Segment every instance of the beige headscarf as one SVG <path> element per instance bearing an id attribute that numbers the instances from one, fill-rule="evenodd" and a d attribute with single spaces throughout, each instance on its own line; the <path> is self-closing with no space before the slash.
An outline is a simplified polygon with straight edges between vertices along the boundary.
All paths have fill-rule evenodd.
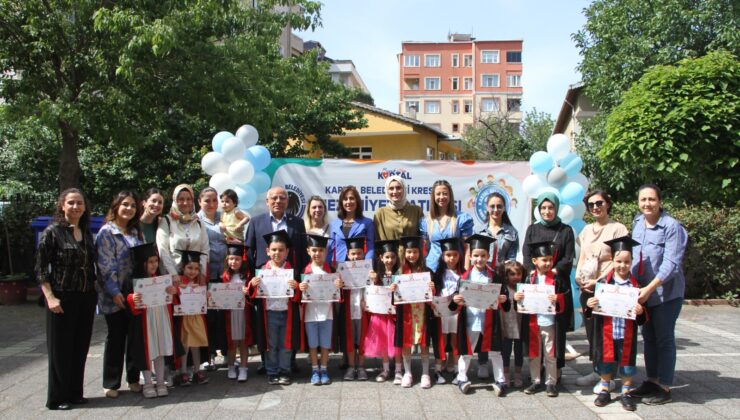
<path id="1" fill-rule="evenodd" d="M 404 182 L 402 178 L 396 174 L 385 179 L 385 195 L 388 201 L 386 206 L 394 210 L 399 210 L 403 208 L 407 204 L 406 195 L 406 187 Z M 402 187 L 403 195 L 401 199 L 395 204 L 388 193 L 389 184 L 394 181 L 396 181 L 400 183 Z"/>
<path id="2" fill-rule="evenodd" d="M 171 218 L 182 223 L 189 223 L 192 221 L 198 219 L 195 210 L 195 203 L 193 203 L 193 207 L 189 213 L 185 214 L 178 208 L 177 203 L 177 195 L 184 190 L 188 191 L 195 202 L 195 197 L 193 188 L 187 184 L 181 184 L 176 186 L 173 192 L 172 201 L 172 206 L 169 214 Z"/>

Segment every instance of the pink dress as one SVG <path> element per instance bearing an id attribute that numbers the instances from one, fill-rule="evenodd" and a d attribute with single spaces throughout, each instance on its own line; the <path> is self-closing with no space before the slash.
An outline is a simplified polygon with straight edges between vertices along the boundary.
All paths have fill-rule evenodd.
<path id="1" fill-rule="evenodd" d="M 388 315 L 382 314 L 369 313 L 369 324 L 365 339 L 364 348 L 366 357 L 394 357 L 399 349 L 394 346 L 394 340 L 396 316 L 389 314 Z M 385 275 L 382 279 L 382 286 L 388 286 L 391 284 L 391 275 Z"/>

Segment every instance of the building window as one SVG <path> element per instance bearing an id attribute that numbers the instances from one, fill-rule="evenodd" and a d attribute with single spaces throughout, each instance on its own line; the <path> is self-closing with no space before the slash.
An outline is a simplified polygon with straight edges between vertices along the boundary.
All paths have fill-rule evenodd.
<path id="1" fill-rule="evenodd" d="M 519 112 L 521 109 L 521 98 L 508 98 L 507 101 L 507 110 L 510 112 Z"/>
<path id="2" fill-rule="evenodd" d="M 405 78 L 404 81 L 404 90 L 419 90 L 419 78 Z"/>
<path id="3" fill-rule="evenodd" d="M 434 158 L 434 148 L 430 147 L 426 147 L 426 160 L 433 160 Z"/>
<path id="4" fill-rule="evenodd" d="M 451 55 L 451 66 L 454 67 L 459 67 L 459 54 L 457 53 L 455 53 Z"/>
<path id="5" fill-rule="evenodd" d="M 441 106 L 439 101 L 425 101 L 425 113 L 428 114 L 439 114 Z"/>
<path id="6" fill-rule="evenodd" d="M 483 74 L 481 77 L 481 87 L 499 87 L 499 75 L 497 74 Z"/>
<path id="7" fill-rule="evenodd" d="M 428 54 L 430 55 L 425 55 L 425 67 L 440 67 L 440 55 L 438 54 Z"/>
<path id="8" fill-rule="evenodd" d="M 420 65 L 420 56 L 418 55 L 405 55 L 404 58 L 404 67 L 419 67 Z"/>
<path id="9" fill-rule="evenodd" d="M 459 124 L 457 123 L 453 123 L 452 126 L 452 132 L 454 133 L 458 133 L 459 131 Z"/>
<path id="10" fill-rule="evenodd" d="M 440 78 L 438 77 L 429 77 L 425 78 L 425 90 L 440 90 Z"/>
<path id="11" fill-rule="evenodd" d="M 465 100 L 463 106 L 463 112 L 467 114 L 472 113 L 472 100 Z"/>
<path id="12" fill-rule="evenodd" d="M 359 146 L 357 147 L 350 147 L 351 155 L 352 159 L 372 159 L 372 147 L 368 146 Z"/>
<path id="13" fill-rule="evenodd" d="M 499 102 L 497 98 L 485 98 L 487 99 L 482 99 L 481 104 L 481 112 L 491 112 L 498 111 L 499 109 Z"/>
<path id="14" fill-rule="evenodd" d="M 459 88 L 459 79 L 458 77 L 455 77 L 451 78 L 451 89 L 454 90 L 458 90 Z"/>
<path id="15" fill-rule="evenodd" d="M 463 57 L 463 66 L 466 67 L 472 67 L 473 58 L 472 54 L 464 54 Z"/>
<path id="16" fill-rule="evenodd" d="M 486 64 L 495 64 L 499 63 L 499 51 L 497 50 L 485 50 L 481 51 L 481 63 Z"/>
<path id="17" fill-rule="evenodd" d="M 519 74 L 514 74 L 512 75 L 507 75 L 507 86 L 510 87 L 521 87 L 521 75 Z"/>
<path id="18" fill-rule="evenodd" d="M 459 101 L 457 100 L 453 100 L 451 103 L 451 112 L 455 114 L 459 113 Z"/>
<path id="19" fill-rule="evenodd" d="M 463 89 L 466 90 L 472 90 L 473 88 L 473 78 L 471 77 L 465 77 L 463 81 Z"/>
<path id="20" fill-rule="evenodd" d="M 419 110 L 419 101 L 406 101 L 405 104 L 405 108 L 406 114 L 414 114 L 418 112 Z"/>
<path id="21" fill-rule="evenodd" d="M 522 56 L 522 52 L 520 51 L 508 51 L 506 56 L 507 58 L 507 63 L 521 63 Z"/>
<path id="22" fill-rule="evenodd" d="M 445 153 L 440 151 L 439 154 L 439 160 L 445 160 Z"/>

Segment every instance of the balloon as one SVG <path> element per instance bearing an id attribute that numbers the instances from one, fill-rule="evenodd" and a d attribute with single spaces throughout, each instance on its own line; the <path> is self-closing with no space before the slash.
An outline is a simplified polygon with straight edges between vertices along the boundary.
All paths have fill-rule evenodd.
<path id="1" fill-rule="evenodd" d="M 218 152 L 207 152 L 203 157 L 201 161 L 201 165 L 203 170 L 209 175 L 215 175 L 216 173 L 228 171 L 229 167 L 222 154 Z"/>
<path id="2" fill-rule="evenodd" d="M 228 173 L 232 180 L 237 184 L 245 184 L 249 182 L 253 178 L 254 174 L 254 169 L 251 163 L 245 160 L 240 159 L 231 163 L 228 169 Z"/>
<path id="3" fill-rule="evenodd" d="M 543 151 L 538 151 L 531 155 L 529 162 L 532 172 L 537 173 L 546 172 L 552 168 L 553 162 L 552 157 Z"/>
<path id="4" fill-rule="evenodd" d="M 239 201 L 238 208 L 247 210 L 256 204 L 257 194 L 253 187 L 249 185 L 243 184 L 241 185 L 237 185 L 234 190 L 238 197 Z"/>
<path id="5" fill-rule="evenodd" d="M 255 171 L 260 171 L 266 168 L 270 164 L 271 158 L 269 150 L 263 146 L 259 145 L 255 145 L 247 149 L 245 156 L 246 160 L 250 161 L 254 167 Z"/>
<path id="6" fill-rule="evenodd" d="M 571 162 L 578 156 L 575 152 L 570 152 L 559 159 L 558 158 L 557 164 L 562 168 L 566 168 L 569 164 Z"/>
<path id="7" fill-rule="evenodd" d="M 572 176 L 571 181 L 575 182 L 581 185 L 584 189 L 584 191 L 588 190 L 589 183 L 590 183 L 587 177 L 581 173 L 577 173 L 579 174 L 575 174 L 575 176 Z"/>
<path id="8" fill-rule="evenodd" d="M 272 184 L 270 177 L 266 173 L 262 172 L 257 172 L 252 179 L 251 183 L 252 187 L 256 190 L 257 193 L 264 193 L 271 188 Z"/>
<path id="9" fill-rule="evenodd" d="M 220 152 L 222 152 L 222 146 L 224 142 L 227 138 L 234 137 L 232 136 L 234 135 L 229 132 L 225 131 L 222 131 L 213 136 L 212 145 L 213 151 Z"/>
<path id="10" fill-rule="evenodd" d="M 577 203 L 578 204 L 572 206 L 574 211 L 574 219 L 581 219 L 586 211 L 586 207 L 583 201 L 581 201 Z"/>
<path id="11" fill-rule="evenodd" d="M 242 158 L 245 152 L 246 147 L 244 146 L 243 142 L 236 137 L 230 137 L 223 142 L 222 148 L 222 152 L 227 162 L 233 162 Z"/>
<path id="12" fill-rule="evenodd" d="M 574 230 L 576 235 L 576 236 L 585 228 L 586 224 L 584 220 L 582 219 L 576 219 L 567 224 L 569 224 Z"/>
<path id="13" fill-rule="evenodd" d="M 556 166 L 551 169 L 547 174 L 547 178 L 548 184 L 556 188 L 560 188 L 566 182 L 567 178 L 566 171 L 561 168 Z"/>
<path id="14" fill-rule="evenodd" d="M 583 200 L 585 192 L 584 188 L 579 184 L 575 182 L 570 182 L 561 189 L 561 204 L 576 205 L 578 202 Z"/>
<path id="15" fill-rule="evenodd" d="M 579 173 L 583 166 L 583 161 L 579 156 L 575 156 L 575 158 L 568 163 L 565 167 L 565 171 L 569 177 L 573 177 Z"/>
<path id="16" fill-rule="evenodd" d="M 218 191 L 219 195 L 227 189 L 235 189 L 236 185 L 228 174 L 223 172 L 213 174 L 209 182 L 209 186 L 213 187 Z"/>
<path id="17" fill-rule="evenodd" d="M 536 192 L 542 187 L 545 186 L 541 182 L 537 175 L 528 175 L 523 182 L 522 187 L 526 194 L 530 197 L 534 197 Z"/>
<path id="18" fill-rule="evenodd" d="M 559 213 L 558 215 L 560 218 L 562 222 L 567 224 L 571 222 L 574 218 L 574 208 L 569 205 L 562 205 L 559 209 Z"/>
<path id="19" fill-rule="evenodd" d="M 242 125 L 236 132 L 235 136 L 241 140 L 244 144 L 246 148 L 256 145 L 259 139 L 259 134 L 255 127 L 248 125 Z"/>
<path id="20" fill-rule="evenodd" d="M 546 148 L 548 153 L 556 160 L 558 160 L 562 158 L 570 152 L 570 141 L 566 135 L 562 134 L 554 134 L 548 139 Z"/>

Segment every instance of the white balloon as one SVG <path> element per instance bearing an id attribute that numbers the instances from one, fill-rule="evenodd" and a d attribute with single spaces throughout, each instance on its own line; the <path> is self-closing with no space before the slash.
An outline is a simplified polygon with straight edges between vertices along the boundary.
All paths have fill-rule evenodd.
<path id="1" fill-rule="evenodd" d="M 201 161 L 202 168 L 206 174 L 210 175 L 214 175 L 220 172 L 225 172 L 229 169 L 229 165 L 226 161 L 221 153 L 217 152 L 207 152 L 203 157 Z"/>
<path id="2" fill-rule="evenodd" d="M 236 132 L 235 136 L 241 140 L 244 144 L 246 148 L 248 148 L 258 143 L 259 137 L 258 131 L 252 126 L 247 124 L 241 126 Z"/>
<path id="3" fill-rule="evenodd" d="M 228 174 L 223 172 L 213 174 L 209 182 L 209 186 L 213 187 L 218 191 L 219 195 L 228 189 L 235 189 L 236 185 Z"/>
<path id="4" fill-rule="evenodd" d="M 552 135 L 548 140 L 547 145 L 547 151 L 555 160 L 559 160 L 570 152 L 570 141 L 568 137 L 563 134 L 560 133 Z"/>
<path id="5" fill-rule="evenodd" d="M 543 185 L 540 179 L 537 175 L 528 175 L 523 182 L 522 187 L 526 194 L 530 197 L 534 197 L 534 195 Z"/>
<path id="6" fill-rule="evenodd" d="M 562 222 L 567 224 L 571 222 L 574 218 L 574 209 L 569 205 L 562 205 L 559 210 L 559 216 Z"/>
<path id="7" fill-rule="evenodd" d="M 573 207 L 574 215 L 574 219 L 582 219 L 586 211 L 586 207 L 583 201 L 582 201 L 577 204 L 572 206 Z"/>
<path id="8" fill-rule="evenodd" d="M 226 161 L 230 163 L 243 158 L 246 148 L 243 142 L 239 138 L 235 137 L 230 138 L 225 140 L 222 146 L 222 153 Z"/>
<path id="9" fill-rule="evenodd" d="M 237 184 L 243 184 L 247 183 L 251 181 L 254 175 L 254 168 L 251 163 L 243 159 L 239 159 L 231 163 L 228 170 L 228 173 L 232 180 Z"/>
<path id="10" fill-rule="evenodd" d="M 584 187 L 584 191 L 588 191 L 588 187 L 590 182 L 588 178 L 584 175 L 582 173 L 578 173 L 569 180 L 577 183 Z"/>

